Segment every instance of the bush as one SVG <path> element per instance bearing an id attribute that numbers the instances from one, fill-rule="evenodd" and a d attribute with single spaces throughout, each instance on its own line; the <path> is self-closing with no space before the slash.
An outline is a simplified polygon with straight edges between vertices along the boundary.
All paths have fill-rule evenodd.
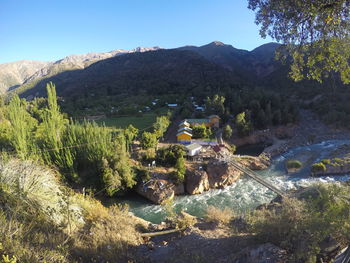
<path id="1" fill-rule="evenodd" d="M 235 144 L 231 144 L 230 148 L 233 155 L 236 151 L 237 149 L 237 147 Z"/>
<path id="2" fill-rule="evenodd" d="M 156 147 L 158 142 L 156 134 L 148 132 L 143 132 L 141 136 L 140 142 L 143 149 L 149 149 L 154 148 Z"/>
<path id="3" fill-rule="evenodd" d="M 288 160 L 286 163 L 287 170 L 288 169 L 300 169 L 302 167 L 302 163 L 300 161 L 296 160 Z"/>
<path id="4" fill-rule="evenodd" d="M 335 241 L 349 243 L 350 229 L 348 223 L 350 219 L 350 187 L 338 184 L 320 185 L 310 187 L 302 192 L 298 199 L 294 198 L 284 198 L 282 203 L 275 203 L 267 208 L 256 210 L 250 215 L 248 219 L 251 230 L 261 242 L 271 242 L 290 252 L 291 257 L 289 262 L 317 262 L 313 259 L 322 257 L 319 253 L 321 243 L 330 237 L 337 239 Z"/>
<path id="5" fill-rule="evenodd" d="M 93 262 L 98 260 L 105 262 L 128 262 L 129 247 L 139 245 L 141 241 L 140 235 L 136 230 L 136 219 L 130 216 L 126 207 L 116 207 L 106 208 L 97 200 L 74 193 L 61 184 L 53 171 L 28 161 L 11 160 L 7 162 L 0 161 L 0 254 L 11 260 L 16 257 L 19 262 L 51 262 L 55 263 L 82 262 Z"/>
<path id="6" fill-rule="evenodd" d="M 229 126 L 231 125 L 226 125 L 223 130 L 223 138 L 227 140 L 229 140 L 231 137 L 233 132 L 231 127 Z"/>
<path id="7" fill-rule="evenodd" d="M 165 166 L 174 166 L 179 158 L 183 158 L 185 154 L 185 149 L 183 145 L 171 145 L 171 146 L 164 148 L 162 148 L 157 151 L 156 158 L 157 163 L 158 163 Z"/>
<path id="8" fill-rule="evenodd" d="M 312 165 L 311 170 L 312 174 L 318 173 L 322 173 L 326 171 L 326 167 L 324 163 L 320 162 L 321 163 L 316 163 Z"/>
<path id="9" fill-rule="evenodd" d="M 226 225 L 226 224 L 230 223 L 234 216 L 234 214 L 232 210 L 227 208 L 223 209 L 220 209 L 213 206 L 209 206 L 207 210 L 205 218 L 207 222 L 212 222 L 214 223 Z"/>
<path id="10" fill-rule="evenodd" d="M 324 159 L 320 161 L 322 162 L 321 163 L 325 164 L 326 165 L 330 165 L 331 164 L 331 160 L 329 159 Z"/>
<path id="11" fill-rule="evenodd" d="M 183 157 L 179 157 L 181 158 L 178 158 L 175 166 L 176 170 L 174 173 L 175 177 L 175 179 L 176 183 L 180 183 L 184 182 L 186 169 L 185 164 L 185 159 Z"/>
<path id="12" fill-rule="evenodd" d="M 193 137 L 194 139 L 209 138 L 212 134 L 212 133 L 211 129 L 206 127 L 203 123 L 202 125 L 192 127 L 192 131 Z"/>

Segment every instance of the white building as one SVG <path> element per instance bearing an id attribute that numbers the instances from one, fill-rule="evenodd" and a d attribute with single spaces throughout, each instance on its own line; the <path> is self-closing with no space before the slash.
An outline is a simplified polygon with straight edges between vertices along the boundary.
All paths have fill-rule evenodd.
<path id="1" fill-rule="evenodd" d="M 200 144 L 196 143 L 193 143 L 187 146 L 186 147 L 187 153 L 188 151 L 188 156 L 194 156 L 201 152 L 202 146 Z"/>

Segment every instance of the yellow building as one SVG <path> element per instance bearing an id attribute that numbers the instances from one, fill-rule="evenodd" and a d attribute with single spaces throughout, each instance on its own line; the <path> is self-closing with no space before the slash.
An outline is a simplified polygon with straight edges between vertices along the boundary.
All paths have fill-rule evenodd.
<path id="1" fill-rule="evenodd" d="M 187 119 L 181 123 L 180 124 L 180 125 L 184 125 L 185 122 L 189 123 L 192 127 L 197 126 L 205 125 L 207 128 L 212 127 L 219 128 L 220 122 L 220 117 L 217 115 L 212 115 L 205 119 Z"/>
<path id="2" fill-rule="evenodd" d="M 177 141 L 180 142 L 186 142 L 184 143 L 189 142 L 187 143 L 191 142 L 192 136 L 192 134 L 187 131 L 183 129 L 184 130 L 179 130 L 176 136 L 177 136 Z"/>

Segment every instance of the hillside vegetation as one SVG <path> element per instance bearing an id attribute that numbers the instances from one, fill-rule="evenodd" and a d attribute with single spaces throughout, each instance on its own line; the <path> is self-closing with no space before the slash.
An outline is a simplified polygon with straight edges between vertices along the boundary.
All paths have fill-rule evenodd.
<path id="1" fill-rule="evenodd" d="M 12 159 L 8 160 L 1 158 L 0 166 L 0 262 L 61 262 L 77 262 L 116 261 L 125 262 L 129 256 L 131 247 L 140 244 L 141 240 L 136 227 L 137 223 L 128 213 L 126 208 L 114 206 L 108 209 L 92 198 L 75 193 L 61 183 L 58 173 L 35 162 Z"/>
<path id="2" fill-rule="evenodd" d="M 16 96 L 6 105 L 1 108 L 0 137 L 0 145 L 2 150 L 24 160 L 38 160 L 43 163 L 57 167 L 66 180 L 71 183 L 76 183 L 83 186 L 104 191 L 107 195 L 112 195 L 131 187 L 135 184 L 134 173 L 130 163 L 127 146 L 134 137 L 126 136 L 129 130 L 114 130 L 86 121 L 79 122 L 67 119 L 65 115 L 61 113 L 57 101 L 55 87 L 51 84 L 47 85 L 48 100 L 36 100 L 30 103 L 20 99 Z"/>

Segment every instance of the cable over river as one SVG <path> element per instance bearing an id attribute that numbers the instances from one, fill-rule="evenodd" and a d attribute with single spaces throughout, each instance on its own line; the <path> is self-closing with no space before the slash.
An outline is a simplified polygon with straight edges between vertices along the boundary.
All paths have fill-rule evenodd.
<path id="1" fill-rule="evenodd" d="M 273 159 L 270 167 L 266 170 L 255 172 L 260 177 L 271 183 L 275 188 L 283 193 L 301 187 L 305 187 L 313 183 L 320 182 L 325 183 L 329 182 L 350 180 L 350 175 L 314 178 L 310 176 L 310 168 L 312 164 L 328 157 L 341 146 L 345 144 L 350 146 L 350 140 L 332 140 L 313 145 L 297 147 L 292 149 L 288 152 Z M 239 212 L 242 212 L 247 210 L 256 208 L 258 205 L 269 202 L 278 195 L 261 184 L 246 176 L 242 176 L 236 183 L 223 189 L 210 190 L 200 195 L 193 195 L 177 196 L 173 202 L 177 211 L 183 210 L 195 216 L 203 217 L 209 205 L 212 205 L 219 208 L 223 208 L 227 207 Z M 130 209 L 135 215 L 155 223 L 158 223 L 165 219 L 166 214 L 165 210 L 162 206 L 152 204 L 148 201 L 137 195 L 132 195 L 118 200 L 129 205 Z M 285 167 L 285 161 L 289 159 L 303 159 L 304 168 L 298 172 L 293 174 L 287 174 Z"/>

